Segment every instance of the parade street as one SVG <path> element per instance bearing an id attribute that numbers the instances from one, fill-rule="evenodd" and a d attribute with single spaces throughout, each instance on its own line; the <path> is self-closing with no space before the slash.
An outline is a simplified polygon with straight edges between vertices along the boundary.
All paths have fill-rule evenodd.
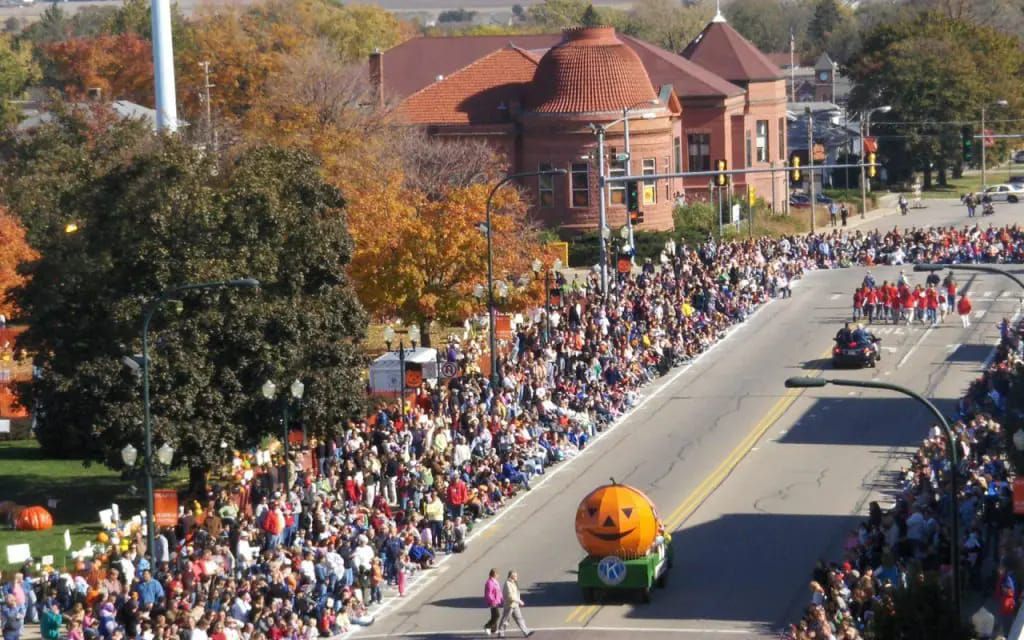
<path id="1" fill-rule="evenodd" d="M 788 376 L 832 373 L 828 356 L 835 331 L 850 317 L 851 293 L 864 277 L 865 267 L 809 273 L 795 288 L 791 299 L 774 300 L 694 363 L 671 372 L 648 389 L 639 407 L 572 461 L 553 468 L 508 508 L 473 529 L 467 550 L 416 576 L 410 594 L 387 601 L 372 627 L 358 631 L 354 637 L 481 637 L 487 613 L 481 596 L 489 568 L 518 570 L 526 619 L 538 638 L 623 638 L 669 638 L 776 637 L 781 626 L 798 618 L 809 597 L 808 582 L 816 560 L 840 557 L 844 539 L 865 515 L 870 500 L 888 504 L 887 495 L 909 452 L 934 423 L 918 403 L 892 394 L 831 387 L 815 391 L 786 390 L 782 384 Z M 654 590 L 650 605 L 621 600 L 585 604 L 576 583 L 576 564 L 583 556 L 573 531 L 574 514 L 581 497 L 610 478 L 640 488 L 650 496 L 671 533 L 676 557 L 665 589 Z M 1020 294 L 1008 278 L 960 273 L 957 278 L 975 302 L 970 327 L 964 330 L 954 314 L 937 327 L 876 325 L 884 354 L 877 368 L 845 371 L 841 376 L 901 384 L 938 401 L 947 413 L 998 342 L 997 322 L 1018 313 Z M 931 202 L 928 209 L 877 219 L 877 227 L 968 222 L 964 210 L 955 201 Z M 1024 207 L 1002 205 L 995 218 L 975 219 L 981 224 L 1024 221 Z M 892 280 L 904 269 L 914 284 L 925 279 L 909 266 L 872 268 L 876 280 Z"/>

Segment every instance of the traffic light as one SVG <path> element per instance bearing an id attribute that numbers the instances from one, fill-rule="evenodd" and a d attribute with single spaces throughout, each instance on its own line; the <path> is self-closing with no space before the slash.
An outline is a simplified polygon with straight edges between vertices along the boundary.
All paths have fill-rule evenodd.
<path id="1" fill-rule="evenodd" d="M 969 127 L 964 127 L 961 132 L 962 138 L 962 152 L 963 162 L 966 164 L 970 164 L 973 160 L 973 130 Z"/>
<path id="2" fill-rule="evenodd" d="M 638 212 L 640 207 L 639 186 L 639 181 L 635 180 L 626 181 L 626 190 L 625 194 L 627 211 L 632 215 L 634 212 Z"/>
<path id="3" fill-rule="evenodd" d="M 800 169 L 801 161 L 800 156 L 794 155 L 791 159 L 791 165 L 792 169 L 791 174 L 791 181 L 794 183 L 799 183 L 801 180 L 801 173 Z"/>
<path id="4" fill-rule="evenodd" d="M 642 224 L 644 221 L 644 215 L 643 211 L 629 211 L 630 221 L 632 225 Z"/>
<path id="5" fill-rule="evenodd" d="M 869 166 L 867 168 L 868 173 L 867 174 L 869 178 L 875 178 L 877 175 L 877 167 L 875 166 L 876 160 L 876 154 L 872 152 L 867 155 L 867 162 Z"/>
<path id="6" fill-rule="evenodd" d="M 748 186 L 748 206 L 752 208 L 755 206 L 757 198 L 755 190 L 751 187 Z"/>
<path id="7" fill-rule="evenodd" d="M 716 185 L 723 186 L 727 184 L 727 175 L 723 172 L 727 170 L 727 161 L 723 159 L 719 159 L 716 164 L 716 168 L 719 173 L 716 174 L 715 179 Z"/>

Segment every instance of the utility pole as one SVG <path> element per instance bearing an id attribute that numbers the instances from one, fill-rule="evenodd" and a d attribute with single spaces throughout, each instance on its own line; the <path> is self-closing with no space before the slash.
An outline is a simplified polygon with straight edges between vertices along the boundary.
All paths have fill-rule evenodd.
<path id="1" fill-rule="evenodd" d="M 210 83 L 209 70 L 209 61 L 203 61 L 198 64 L 203 67 L 204 73 L 203 97 L 205 108 L 207 146 L 208 150 L 216 148 L 216 137 L 212 123 L 212 110 L 210 89 L 215 86 Z"/>
<path id="2" fill-rule="evenodd" d="M 864 164 L 867 156 L 866 147 L 866 131 L 864 114 L 862 114 L 860 125 L 861 132 L 860 175 L 861 199 L 861 218 L 865 220 L 867 205 L 867 193 L 866 170 Z"/>
<path id="3" fill-rule="evenodd" d="M 598 139 L 598 169 L 599 175 L 598 180 L 599 192 L 599 238 L 601 265 L 600 273 L 602 297 L 607 300 L 608 292 L 608 257 L 606 231 L 607 233 L 607 211 L 605 173 L 605 153 L 604 149 L 605 135 L 605 126 L 596 124 L 596 131 Z"/>
<path id="4" fill-rule="evenodd" d="M 809 195 L 810 203 L 810 232 L 815 234 L 815 201 L 814 168 L 813 127 L 813 117 L 810 107 L 804 108 L 807 116 L 808 162 Z"/>

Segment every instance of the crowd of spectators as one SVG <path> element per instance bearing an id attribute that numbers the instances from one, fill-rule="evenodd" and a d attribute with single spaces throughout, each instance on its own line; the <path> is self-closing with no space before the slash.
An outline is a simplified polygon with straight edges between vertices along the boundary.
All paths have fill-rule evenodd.
<path id="1" fill-rule="evenodd" d="M 898 591 L 932 577 L 948 588 L 951 584 L 950 541 L 951 467 L 946 433 L 935 425 L 900 474 L 891 508 L 884 509 L 876 502 L 870 503 L 868 517 L 847 535 L 841 562 L 819 562 L 812 572 L 809 603 L 802 619 L 784 634 L 792 640 L 855 640 L 871 636 L 873 621 L 894 610 Z M 1016 541 L 1021 532 L 1013 533 L 1012 467 L 1002 426 L 1012 376 L 1024 375 L 1021 341 L 1024 323 L 1012 328 L 1004 318 L 1001 328 L 1002 339 L 991 364 L 971 385 L 956 409 L 958 419 L 951 424 L 961 462 L 956 472 L 959 483 L 957 501 L 960 525 L 960 559 L 963 587 L 985 595 L 992 594 L 996 634 L 1007 634 L 1020 601 L 1017 578 L 1024 567 L 1024 547 Z"/>
<path id="2" fill-rule="evenodd" d="M 137 528 L 67 571 L 38 571 L 29 563 L 5 585 L 19 611 L 30 621 L 60 617 L 71 640 L 142 638 L 146 640 L 293 640 L 333 635 L 373 622 L 372 607 L 385 597 L 403 596 L 411 574 L 430 569 L 440 555 L 463 551 L 476 523 L 497 511 L 555 463 L 577 456 L 593 439 L 638 402 L 641 387 L 678 364 L 697 357 L 769 298 L 790 296 L 792 283 L 808 269 L 840 267 L 848 260 L 866 264 L 916 255 L 940 261 L 987 259 L 993 247 L 1005 259 L 1017 259 L 1023 239 L 1018 229 L 987 231 L 976 229 L 871 233 L 835 231 L 817 235 L 701 243 L 698 247 L 671 246 L 655 261 L 648 260 L 631 273 L 614 275 L 607 300 L 602 300 L 597 272 L 556 278 L 563 294 L 550 314 L 531 314 L 502 345 L 495 389 L 481 370 L 482 341 L 472 334 L 451 337 L 440 349 L 440 358 L 456 364 L 461 374 L 445 384 L 425 383 L 401 411 L 397 402 L 381 404 L 368 419 L 348 422 L 332 442 L 312 442 L 310 450 L 287 461 L 266 452 L 239 454 L 208 494 L 183 507 L 177 526 L 159 531 L 151 565 L 144 537 Z M 862 546 L 874 549 L 874 537 Z"/>

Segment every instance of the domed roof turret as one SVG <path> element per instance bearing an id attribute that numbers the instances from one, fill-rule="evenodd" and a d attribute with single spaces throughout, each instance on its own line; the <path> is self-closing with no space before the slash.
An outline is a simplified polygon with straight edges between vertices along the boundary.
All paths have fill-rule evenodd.
<path id="1" fill-rule="evenodd" d="M 563 41 L 548 51 L 540 61 L 527 96 L 526 109 L 542 113 L 584 113 L 617 111 L 657 97 L 645 68 L 637 54 L 617 37 L 613 27 L 582 27 L 565 30 Z"/>

